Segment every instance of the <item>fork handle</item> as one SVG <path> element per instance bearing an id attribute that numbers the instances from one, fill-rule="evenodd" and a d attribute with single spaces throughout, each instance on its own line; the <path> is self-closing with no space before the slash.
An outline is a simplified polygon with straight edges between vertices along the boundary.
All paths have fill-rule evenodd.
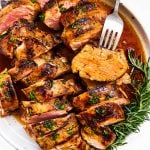
<path id="1" fill-rule="evenodd" d="M 114 8 L 114 12 L 118 13 L 119 6 L 120 2 L 120 0 L 116 0 L 115 7 Z"/>

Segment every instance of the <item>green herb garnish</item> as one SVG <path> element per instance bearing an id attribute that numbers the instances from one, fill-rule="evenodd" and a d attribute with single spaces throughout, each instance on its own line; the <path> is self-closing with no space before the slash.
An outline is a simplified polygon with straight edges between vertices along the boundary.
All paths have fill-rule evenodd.
<path id="1" fill-rule="evenodd" d="M 35 3 L 37 1 L 35 0 L 31 0 L 32 3 Z"/>
<path id="2" fill-rule="evenodd" d="M 4 92 L 5 98 L 5 100 L 9 100 L 10 96 L 9 92 L 7 91 Z"/>
<path id="3" fill-rule="evenodd" d="M 71 126 L 67 128 L 67 132 L 70 136 L 71 135 L 75 133 L 72 131 L 74 127 L 74 125 Z"/>
<path id="4" fill-rule="evenodd" d="M 29 94 L 30 100 L 36 100 L 35 93 L 33 89 Z"/>
<path id="5" fill-rule="evenodd" d="M 56 132 L 54 135 L 53 133 L 52 140 L 56 140 L 59 136 L 58 132 L 57 134 Z"/>
<path id="6" fill-rule="evenodd" d="M 6 85 L 5 81 L 2 81 L 1 85 L 0 83 L 0 88 L 2 88 Z"/>
<path id="7" fill-rule="evenodd" d="M 58 6 L 61 13 L 67 12 L 65 11 L 67 10 L 64 6 L 63 8 L 63 4 L 61 4 Z"/>
<path id="8" fill-rule="evenodd" d="M 55 125 L 57 125 L 53 122 L 51 121 L 48 121 L 44 122 L 44 127 L 49 129 L 52 130 L 53 130 Z"/>
<path id="9" fill-rule="evenodd" d="M 144 63 L 142 62 L 138 59 L 134 57 L 134 55 L 133 51 L 130 50 L 128 54 L 130 62 L 131 62 L 132 66 L 141 71 L 144 75 L 143 82 L 139 84 L 141 85 L 135 87 L 135 84 L 134 84 L 136 81 L 132 83 L 133 88 L 134 86 L 136 98 L 135 96 L 135 98 L 129 106 L 125 106 L 125 111 L 126 117 L 125 121 L 123 121 L 117 124 L 111 126 L 112 130 L 116 133 L 117 138 L 115 142 L 108 148 L 108 150 L 112 150 L 117 148 L 119 146 L 126 144 L 124 141 L 127 136 L 131 133 L 134 132 L 138 132 L 140 126 L 144 121 L 149 119 L 150 109 L 150 58 L 149 58 L 147 63 Z"/>
<path id="10" fill-rule="evenodd" d="M 60 100 L 56 100 L 54 103 L 56 109 L 63 110 L 65 109 L 65 104 L 61 103 Z"/>
<path id="11" fill-rule="evenodd" d="M 38 16 L 41 21 L 44 21 L 45 17 L 45 15 L 41 13 L 38 15 Z"/>
<path id="12" fill-rule="evenodd" d="M 10 41 L 15 43 L 17 40 L 15 37 L 11 37 L 10 40 Z"/>
<path id="13" fill-rule="evenodd" d="M 102 114 L 106 113 L 107 109 L 103 107 L 99 107 L 95 109 L 96 114 L 104 115 Z"/>
<path id="14" fill-rule="evenodd" d="M 100 96 L 95 94 L 94 93 L 90 99 L 89 99 L 87 103 L 91 105 L 97 104 L 100 100 Z"/>

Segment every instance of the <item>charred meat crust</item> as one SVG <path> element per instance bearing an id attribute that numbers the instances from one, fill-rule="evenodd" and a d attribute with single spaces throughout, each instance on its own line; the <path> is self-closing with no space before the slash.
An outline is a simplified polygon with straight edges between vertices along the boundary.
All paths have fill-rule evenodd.
<path id="1" fill-rule="evenodd" d="M 105 149 L 110 145 L 113 143 L 116 138 L 116 135 L 107 127 L 98 127 L 100 128 L 96 127 L 94 128 L 86 127 L 82 127 L 81 132 L 82 138 L 89 144 L 94 147 L 98 149 Z"/>
<path id="2" fill-rule="evenodd" d="M 120 105 L 126 105 L 130 103 L 127 96 L 122 93 L 122 89 L 120 92 L 120 88 L 122 87 L 117 86 L 114 84 L 106 84 L 102 85 L 96 88 L 92 89 L 77 96 L 73 98 L 73 106 L 79 110 L 83 111 L 84 110 L 89 108 L 94 105 L 98 104 L 104 101 L 114 99 L 114 103 L 116 98 L 117 100 L 118 98 L 118 104 L 120 101 Z"/>
<path id="3" fill-rule="evenodd" d="M 34 90 L 35 100 L 40 102 L 47 101 L 53 97 L 56 97 L 66 95 L 76 94 L 81 91 L 81 88 L 76 83 L 74 79 L 70 79 L 66 80 L 62 79 L 57 79 L 59 80 L 55 80 L 51 81 L 51 80 L 40 81 L 30 86 L 29 87 L 22 90 L 28 99 L 31 99 L 30 93 Z"/>
<path id="4" fill-rule="evenodd" d="M 23 59 L 29 59 L 34 58 L 48 51 L 61 42 L 57 40 L 55 36 L 55 35 L 50 34 L 37 28 L 36 27 L 36 26 L 24 19 L 21 19 L 21 20 L 14 23 L 13 27 L 10 28 L 8 32 L 5 33 L 9 34 L 4 36 L 4 34 L 0 40 L 1 46 L 1 52 L 5 55 L 12 59 L 16 57 L 18 60 Z"/>
<path id="5" fill-rule="evenodd" d="M 99 21 L 99 22 L 103 24 L 104 20 L 107 15 L 108 12 L 106 10 L 100 9 L 100 6 L 99 8 L 98 3 L 94 3 L 93 1 L 80 1 L 77 6 L 73 7 L 72 7 L 65 12 L 61 15 L 61 19 L 60 19 L 62 24 L 63 24 L 64 27 L 67 27 L 78 19 L 86 16 L 90 16 L 95 19 Z"/>
<path id="6" fill-rule="evenodd" d="M 50 119 L 39 122 L 38 123 L 26 124 L 26 128 L 25 128 L 26 130 L 32 138 L 37 139 L 35 138 L 41 137 L 57 130 L 57 131 L 67 125 L 68 123 L 71 119 L 72 118 L 74 117 L 74 114 L 70 114 L 66 116 L 53 119 Z"/>
<path id="7" fill-rule="evenodd" d="M 22 107 L 24 111 L 22 112 L 24 112 L 22 116 L 22 120 L 27 123 L 36 123 L 40 121 L 42 121 L 46 119 L 54 118 L 65 115 L 66 114 L 73 109 L 72 108 L 72 107 L 66 96 L 65 96 L 61 98 L 53 98 L 51 99 L 47 102 L 39 103 L 35 101 L 34 100 L 34 95 L 33 91 L 30 95 L 32 99 L 32 101 L 22 101 Z"/>
<path id="8" fill-rule="evenodd" d="M 12 112 L 18 108 L 19 102 L 17 97 L 16 92 L 13 85 L 10 75 L 9 76 L 7 70 L 5 70 L 1 73 L 0 74 L 0 116 L 4 116 L 8 115 Z"/>
<path id="9" fill-rule="evenodd" d="M 33 60 L 29 60 L 25 59 L 25 60 L 16 61 L 15 63 L 15 67 L 10 69 L 9 69 L 8 73 L 12 76 L 14 82 L 16 82 L 20 80 L 29 74 L 35 69 L 37 65 Z"/>
<path id="10" fill-rule="evenodd" d="M 26 86 L 32 85 L 33 84 L 37 82 L 38 81 L 42 80 L 51 79 L 51 80 L 56 78 L 57 77 L 70 71 L 71 69 L 71 68 L 66 58 L 64 57 L 60 57 L 54 56 L 53 59 L 50 55 L 50 57 L 48 57 L 49 53 L 47 53 L 40 56 L 40 57 L 35 59 L 35 62 L 39 63 L 38 64 L 37 68 L 31 73 L 27 76 L 21 80 Z M 46 57 L 43 55 L 47 55 Z"/>
<path id="11" fill-rule="evenodd" d="M 77 20 L 72 24 L 65 28 L 64 29 L 62 35 L 62 39 L 65 44 L 73 50 L 75 51 L 81 48 L 87 43 L 94 39 L 96 39 L 99 35 L 102 28 L 102 25 L 97 21 L 89 16 L 90 17 L 85 16 L 87 17 L 83 17 Z"/>
<path id="12" fill-rule="evenodd" d="M 68 140 L 72 137 L 79 132 L 79 127 L 77 121 L 75 117 L 73 117 L 68 123 L 68 124 L 61 129 L 57 131 L 51 133 L 42 137 L 37 138 L 36 140 L 42 149 L 45 150 L 50 149 L 57 145 L 62 143 Z"/>
<path id="13" fill-rule="evenodd" d="M 81 124 L 86 125 L 86 124 L 90 126 L 97 126 L 97 127 L 101 126 L 105 126 L 113 124 L 124 120 L 125 119 L 124 112 L 121 106 L 113 102 L 111 102 L 107 101 L 109 102 L 104 102 L 95 106 L 93 106 L 86 111 L 81 112 L 78 116 L 77 114 L 77 116 Z"/>
<path id="14" fill-rule="evenodd" d="M 68 9 L 71 7 L 75 6 L 80 1 L 78 0 L 59 0 L 55 3 L 54 1 L 54 3 L 50 3 L 50 6 L 47 7 L 49 8 L 45 11 L 44 16 L 45 16 L 44 19 L 44 23 L 50 28 L 55 30 L 59 30 L 61 29 L 60 18 L 62 14 L 63 13 Z M 56 15 L 55 16 L 55 17 L 52 16 Z"/>

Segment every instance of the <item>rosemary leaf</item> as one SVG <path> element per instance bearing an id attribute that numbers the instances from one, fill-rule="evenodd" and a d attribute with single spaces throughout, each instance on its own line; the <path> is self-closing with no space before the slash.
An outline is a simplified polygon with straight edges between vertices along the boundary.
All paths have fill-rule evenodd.
<path id="1" fill-rule="evenodd" d="M 117 124 L 112 125 L 111 128 L 116 134 L 117 137 L 115 142 L 109 147 L 108 146 L 107 150 L 113 150 L 118 148 L 116 147 L 126 144 L 125 141 L 124 143 L 126 137 L 131 133 L 134 132 L 138 132 L 140 126 L 144 121 L 149 120 L 150 108 L 150 57 L 147 62 L 148 63 L 143 63 L 142 61 L 137 58 L 134 57 L 134 55 L 133 51 L 130 50 L 128 54 L 129 59 L 133 67 L 140 70 L 144 75 L 144 78 L 142 84 L 140 83 L 141 84 L 133 89 L 136 89 L 135 94 L 136 92 L 136 97 L 129 106 L 125 106 L 124 108 L 126 116 L 126 120 L 121 122 Z M 131 86 L 135 86 L 134 84 Z"/>

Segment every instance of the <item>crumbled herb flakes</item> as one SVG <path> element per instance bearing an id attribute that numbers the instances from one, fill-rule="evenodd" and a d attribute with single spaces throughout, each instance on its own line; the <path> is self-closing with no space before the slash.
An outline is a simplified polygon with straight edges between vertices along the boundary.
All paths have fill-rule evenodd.
<path id="1" fill-rule="evenodd" d="M 17 40 L 15 37 L 11 37 L 10 40 L 10 41 L 15 43 Z"/>
<path id="2" fill-rule="evenodd" d="M 37 1 L 35 0 L 31 0 L 32 3 L 35 3 Z"/>
<path id="3" fill-rule="evenodd" d="M 61 103 L 60 100 L 56 100 L 54 103 L 56 109 L 63 110 L 65 109 L 65 104 Z"/>
<path id="4" fill-rule="evenodd" d="M 46 121 L 45 123 L 44 121 L 44 127 L 49 129 L 52 130 L 53 130 L 56 125 L 54 122 L 50 121 Z"/>
<path id="5" fill-rule="evenodd" d="M 38 18 L 42 21 L 44 21 L 45 17 L 46 16 L 42 13 L 41 12 L 38 16 Z"/>
<path id="6" fill-rule="evenodd" d="M 9 91 L 6 91 L 4 92 L 5 100 L 9 100 L 10 98 L 10 96 Z"/>
<path id="7" fill-rule="evenodd" d="M 56 140 L 59 136 L 59 133 L 55 133 L 54 135 L 53 133 L 52 140 Z"/>
<path id="8" fill-rule="evenodd" d="M 99 107 L 95 109 L 96 114 L 101 114 L 102 115 L 106 113 L 107 111 L 108 110 L 104 107 Z"/>
<path id="9" fill-rule="evenodd" d="M 33 89 L 32 92 L 31 90 L 29 94 L 30 100 L 36 100 L 35 93 Z"/>
<path id="10" fill-rule="evenodd" d="M 61 4 L 58 6 L 61 13 L 67 12 L 65 11 L 68 9 L 65 8 L 63 4 Z"/>
<path id="11" fill-rule="evenodd" d="M 100 95 L 93 94 L 90 99 L 89 99 L 87 103 L 90 105 L 93 105 L 99 103 L 100 99 Z"/>
<path id="12" fill-rule="evenodd" d="M 2 81 L 1 85 L 0 83 L 0 88 L 2 88 L 6 85 L 5 81 Z"/>
<path id="13" fill-rule="evenodd" d="M 67 128 L 67 132 L 70 136 L 71 135 L 75 133 L 72 131 L 74 127 L 74 125 L 71 126 Z"/>

